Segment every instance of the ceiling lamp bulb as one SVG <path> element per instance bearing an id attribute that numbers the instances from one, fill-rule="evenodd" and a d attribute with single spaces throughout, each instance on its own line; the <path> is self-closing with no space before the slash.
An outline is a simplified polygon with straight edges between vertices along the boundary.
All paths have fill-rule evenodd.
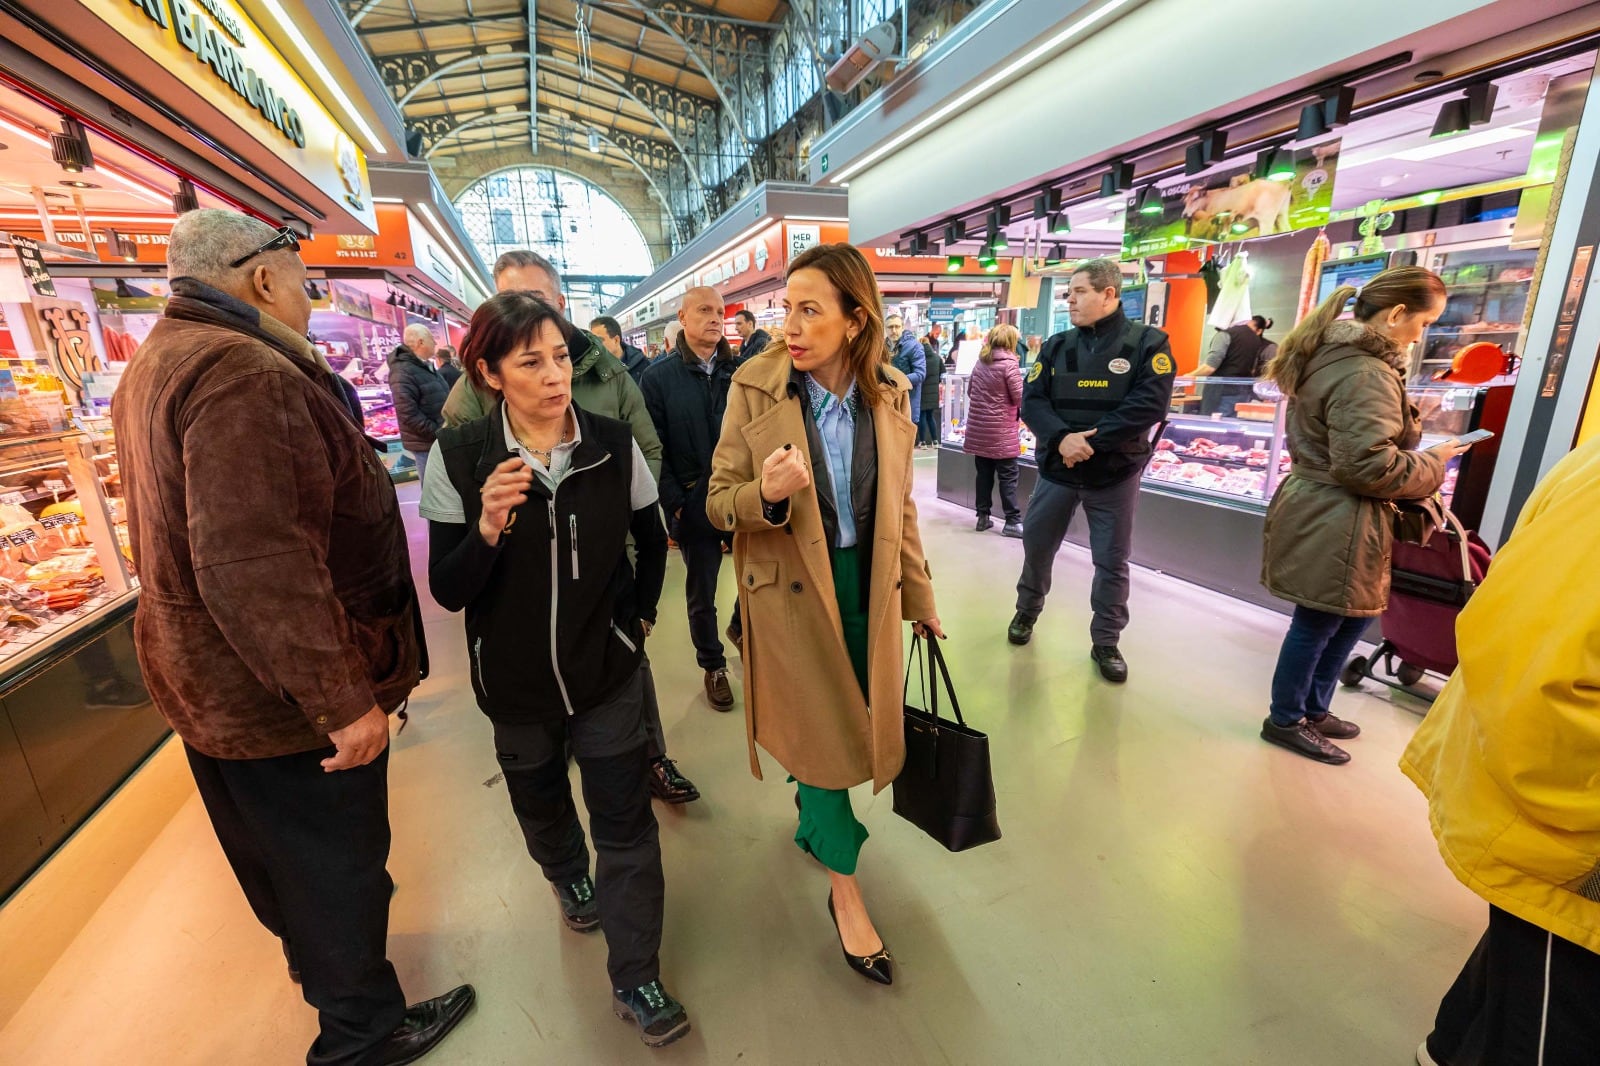
<path id="1" fill-rule="evenodd" d="M 1136 209 L 1139 214 L 1146 215 L 1156 215 L 1162 213 L 1164 209 L 1159 191 L 1152 185 L 1142 189 L 1138 195 L 1136 203 Z"/>
<path id="2" fill-rule="evenodd" d="M 992 253 L 996 253 L 1006 250 L 1009 246 L 1009 242 L 1006 234 L 1004 230 L 998 230 L 990 233 L 988 240 L 988 246 Z"/>
<path id="3" fill-rule="evenodd" d="M 950 255 L 947 259 L 947 273 L 958 273 L 964 269 L 965 261 L 964 256 L 958 255 Z"/>
<path id="4" fill-rule="evenodd" d="M 1053 217 L 1050 224 L 1049 232 L 1054 235 L 1066 235 L 1071 233 L 1070 221 L 1066 212 L 1058 212 Z"/>

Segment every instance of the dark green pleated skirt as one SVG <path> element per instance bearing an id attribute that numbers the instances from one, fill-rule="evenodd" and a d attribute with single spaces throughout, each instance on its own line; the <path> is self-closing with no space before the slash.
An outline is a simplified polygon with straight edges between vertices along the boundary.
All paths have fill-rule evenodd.
<path id="1" fill-rule="evenodd" d="M 837 873 L 850 876 L 855 873 L 860 851 L 869 833 L 854 816 L 847 791 L 816 788 L 796 781 L 800 805 L 800 817 L 795 839 L 797 845 Z M 832 549 L 831 567 L 847 651 L 864 696 L 868 690 L 867 665 L 867 619 L 864 576 L 861 572 L 859 548 Z"/>

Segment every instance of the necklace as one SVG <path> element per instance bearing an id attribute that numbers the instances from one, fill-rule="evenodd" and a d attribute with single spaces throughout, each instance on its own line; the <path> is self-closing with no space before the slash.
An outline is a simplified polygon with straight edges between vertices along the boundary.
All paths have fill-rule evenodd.
<path id="1" fill-rule="evenodd" d="M 541 458 L 546 467 L 552 466 L 553 451 L 561 445 L 567 443 L 571 432 L 564 426 L 560 440 L 550 449 L 539 449 L 526 444 L 519 436 L 513 435 L 519 446 L 533 455 Z"/>

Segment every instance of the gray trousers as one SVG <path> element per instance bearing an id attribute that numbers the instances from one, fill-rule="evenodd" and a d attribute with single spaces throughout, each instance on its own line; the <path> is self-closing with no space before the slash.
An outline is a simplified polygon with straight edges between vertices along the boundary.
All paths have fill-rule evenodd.
<path id="1" fill-rule="evenodd" d="M 1092 619 L 1090 640 L 1097 645 L 1116 645 L 1129 620 L 1130 560 L 1133 526 L 1141 478 L 1135 473 L 1119 483 L 1103 488 L 1080 488 L 1059 484 L 1040 477 L 1027 509 L 1023 538 L 1025 562 L 1017 588 L 1017 612 L 1032 621 L 1041 613 L 1052 583 L 1054 560 L 1080 502 L 1088 522 L 1091 552 L 1095 572 L 1091 592 Z"/>

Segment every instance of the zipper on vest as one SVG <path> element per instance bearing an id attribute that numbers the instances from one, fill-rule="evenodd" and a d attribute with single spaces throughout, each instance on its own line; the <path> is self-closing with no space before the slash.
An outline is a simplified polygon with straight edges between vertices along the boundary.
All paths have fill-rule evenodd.
<path id="1" fill-rule="evenodd" d="M 482 657 L 482 636 L 475 639 L 473 653 L 477 668 L 477 679 L 481 695 L 486 701 L 488 697 L 486 681 L 484 675 Z"/>
<path id="2" fill-rule="evenodd" d="M 637 653 L 637 647 L 629 638 L 621 628 L 613 621 L 611 625 L 613 631 L 618 638 L 627 648 L 630 653 Z"/>
<path id="3" fill-rule="evenodd" d="M 579 578 L 578 526 L 576 514 L 569 515 L 569 528 L 571 563 L 572 577 L 575 583 Z"/>
<path id="4" fill-rule="evenodd" d="M 559 617 L 559 590 L 560 586 L 558 520 L 556 501 L 560 487 L 558 483 L 552 490 L 547 507 L 547 512 L 550 534 L 551 581 L 550 650 L 552 670 L 569 717 L 575 716 L 575 710 L 572 704 L 560 669 L 557 640 Z M 572 515 L 571 526 L 574 581 L 577 575 L 576 517 Z M 562 482 L 575 475 L 600 466 L 610 457 L 608 453 L 589 466 L 570 470 Z"/>

